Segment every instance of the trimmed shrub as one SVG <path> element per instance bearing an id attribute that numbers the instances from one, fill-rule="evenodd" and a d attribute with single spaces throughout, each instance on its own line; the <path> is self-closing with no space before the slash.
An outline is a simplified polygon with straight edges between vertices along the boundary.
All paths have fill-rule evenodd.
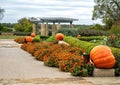
<path id="1" fill-rule="evenodd" d="M 99 36 L 108 35 L 110 33 L 106 31 L 96 30 L 84 29 L 78 29 L 78 34 L 82 35 L 83 36 Z"/>
<path id="2" fill-rule="evenodd" d="M 37 35 L 33 38 L 33 42 L 40 42 L 40 40 L 41 40 L 39 35 Z"/>
<path id="3" fill-rule="evenodd" d="M 104 36 L 88 36 L 90 37 L 84 36 L 82 36 L 78 39 L 85 41 L 98 40 L 102 40 L 106 37 Z"/>

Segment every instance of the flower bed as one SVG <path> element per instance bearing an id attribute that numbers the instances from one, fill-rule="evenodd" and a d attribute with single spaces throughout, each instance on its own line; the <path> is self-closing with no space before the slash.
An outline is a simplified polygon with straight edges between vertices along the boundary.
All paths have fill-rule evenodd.
<path id="1" fill-rule="evenodd" d="M 70 72 L 71 72 L 72 75 L 77 76 L 90 76 L 92 75 L 93 67 L 89 62 L 87 64 L 84 60 L 84 58 L 82 54 L 83 54 L 84 50 L 83 50 L 80 48 L 72 46 L 68 46 L 63 44 L 55 44 L 51 42 L 40 42 L 36 43 L 30 43 L 24 44 L 20 47 L 23 49 L 26 51 L 27 51 L 32 54 L 35 58 L 36 59 L 44 62 L 45 65 L 52 67 L 58 67 L 61 71 Z"/>

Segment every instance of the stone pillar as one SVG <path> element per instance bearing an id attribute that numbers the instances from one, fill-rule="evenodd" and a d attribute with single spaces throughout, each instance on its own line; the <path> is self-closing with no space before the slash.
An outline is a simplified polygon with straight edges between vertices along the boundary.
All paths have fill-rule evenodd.
<path id="1" fill-rule="evenodd" d="M 52 29 L 52 35 L 55 35 L 56 29 L 55 22 L 53 22 Z"/>
<path id="2" fill-rule="evenodd" d="M 73 25 L 71 21 L 70 24 L 69 28 L 73 28 Z"/>
<path id="3" fill-rule="evenodd" d="M 46 24 L 45 31 L 45 35 L 48 36 L 48 21 Z"/>
<path id="4" fill-rule="evenodd" d="M 32 32 L 36 34 L 36 24 L 33 23 L 32 28 Z"/>
<path id="5" fill-rule="evenodd" d="M 61 28 L 60 21 L 56 26 L 57 30 L 59 30 Z"/>
<path id="6" fill-rule="evenodd" d="M 41 36 L 45 36 L 45 27 L 44 23 L 45 22 L 41 23 L 41 28 L 40 33 L 41 31 Z"/>

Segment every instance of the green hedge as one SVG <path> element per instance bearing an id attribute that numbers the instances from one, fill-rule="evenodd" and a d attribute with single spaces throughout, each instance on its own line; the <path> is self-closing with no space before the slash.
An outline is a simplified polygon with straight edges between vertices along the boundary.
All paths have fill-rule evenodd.
<path id="1" fill-rule="evenodd" d="M 87 54 L 89 54 L 92 48 L 98 45 L 98 44 L 86 42 L 87 41 L 83 41 L 73 37 L 67 36 L 63 39 L 70 44 L 81 48 L 86 51 Z"/>
<path id="2" fill-rule="evenodd" d="M 86 29 L 78 29 L 78 34 L 82 35 L 83 36 L 98 36 L 109 35 L 109 32 L 100 30 L 96 30 Z"/>
<path id="3" fill-rule="evenodd" d="M 80 40 L 86 41 L 97 40 L 102 40 L 106 37 L 104 36 L 82 36 L 81 35 Z"/>
<path id="4" fill-rule="evenodd" d="M 92 48 L 100 44 L 92 43 L 80 40 L 76 38 L 68 36 L 67 35 L 64 39 L 65 41 L 72 45 L 74 45 L 83 49 L 84 51 L 85 49 L 87 54 L 88 53 L 89 54 Z M 118 48 L 110 47 L 114 55 L 117 55 L 115 56 L 120 58 L 120 49 Z"/>

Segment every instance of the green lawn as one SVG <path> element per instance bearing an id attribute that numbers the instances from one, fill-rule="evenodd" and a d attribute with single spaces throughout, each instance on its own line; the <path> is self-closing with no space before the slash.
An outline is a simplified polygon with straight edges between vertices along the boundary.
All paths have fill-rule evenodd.
<path id="1" fill-rule="evenodd" d="M 15 36 L 9 35 L 11 36 L 7 35 L 0 35 L 0 39 L 14 39 L 18 37 L 24 37 L 22 36 Z"/>

